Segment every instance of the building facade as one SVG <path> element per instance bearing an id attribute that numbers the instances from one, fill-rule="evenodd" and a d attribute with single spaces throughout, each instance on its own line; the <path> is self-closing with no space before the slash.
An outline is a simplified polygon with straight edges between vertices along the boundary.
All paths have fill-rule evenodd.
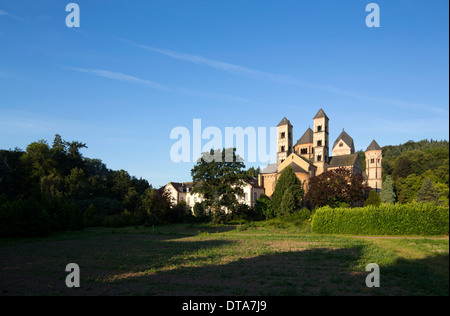
<path id="1" fill-rule="evenodd" d="M 259 186 L 263 187 L 266 195 L 271 196 L 275 189 L 276 183 L 281 173 L 287 166 L 291 167 L 296 175 L 300 180 L 305 191 L 308 190 L 309 179 L 329 170 L 340 168 L 350 169 L 355 174 L 360 174 L 364 176 L 369 186 L 374 190 L 380 191 L 382 182 L 382 150 L 375 140 L 370 144 L 365 153 L 366 159 L 366 170 L 364 174 L 359 154 L 355 153 L 355 147 L 353 139 L 343 130 L 333 144 L 331 151 L 332 155 L 329 154 L 330 149 L 329 136 L 329 118 L 321 108 L 313 118 L 313 129 L 309 128 L 305 132 L 296 143 L 292 146 L 289 136 L 293 134 L 293 126 L 285 116 L 277 127 L 278 134 L 277 137 L 277 163 L 270 164 L 258 175 L 258 182 Z"/>
<path id="2" fill-rule="evenodd" d="M 193 182 L 178 183 L 176 182 L 171 182 L 162 189 L 169 194 L 173 203 L 178 204 L 183 200 L 192 211 L 195 204 L 203 202 L 203 197 L 197 193 L 193 193 L 192 190 L 194 186 Z M 246 181 L 242 188 L 245 194 L 241 197 L 237 196 L 237 200 L 242 204 L 246 204 L 250 207 L 254 207 L 258 198 L 264 193 L 264 188 L 260 187 L 257 179 L 251 179 Z"/>

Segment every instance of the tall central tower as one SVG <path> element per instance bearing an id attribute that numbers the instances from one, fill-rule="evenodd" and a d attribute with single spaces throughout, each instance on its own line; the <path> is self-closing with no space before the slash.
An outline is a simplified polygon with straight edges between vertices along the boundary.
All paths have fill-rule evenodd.
<path id="1" fill-rule="evenodd" d="M 292 133 L 293 127 L 288 119 L 287 120 L 285 116 L 282 121 L 277 125 L 277 165 L 279 165 L 292 153 L 293 147 L 293 137 Z"/>
<path id="2" fill-rule="evenodd" d="M 317 175 L 318 175 L 326 171 L 326 167 L 328 163 L 329 157 L 329 119 L 323 110 L 324 109 L 320 109 L 313 119 L 314 120 L 313 141 L 313 147 L 314 159 L 313 157 L 314 164 L 317 168 Z"/>

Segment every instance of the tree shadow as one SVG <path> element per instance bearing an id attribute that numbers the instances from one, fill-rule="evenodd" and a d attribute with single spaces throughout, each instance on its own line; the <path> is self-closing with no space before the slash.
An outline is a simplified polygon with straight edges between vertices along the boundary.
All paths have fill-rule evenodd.
<path id="1" fill-rule="evenodd" d="M 0 263 L 0 295 L 128 295 L 133 293 L 127 290 L 127 286 L 121 287 L 121 280 L 129 280 L 138 287 L 133 286 L 135 293 L 141 293 L 141 284 L 137 282 L 138 278 L 160 271 L 169 270 L 187 258 L 193 253 L 198 253 L 207 255 L 210 250 L 233 244 L 233 241 L 217 239 L 189 241 L 189 237 L 198 236 L 199 230 L 179 232 L 175 231 L 171 234 L 147 231 L 143 232 L 130 230 L 126 232 L 119 229 L 105 229 L 102 234 L 91 235 L 85 238 L 71 237 L 58 238 L 54 240 L 44 239 L 22 243 L 14 243 L 1 247 L 2 259 Z M 65 266 L 70 263 L 77 263 L 80 268 L 80 277 L 82 286 L 78 288 L 67 288 L 65 284 L 66 276 L 70 273 L 65 271 Z M 200 233 L 208 231 L 202 229 Z"/>
<path id="2" fill-rule="evenodd" d="M 0 294 L 5 295 L 116 295 L 187 296 L 333 296 L 366 295 L 448 295 L 448 254 L 438 254 L 418 260 L 399 259 L 389 265 L 380 265 L 380 288 L 368 288 L 365 283 L 368 273 L 364 269 L 369 262 L 365 262 L 365 245 L 359 244 L 339 248 L 317 247 L 309 242 L 303 250 L 288 251 L 264 249 L 249 253 L 237 247 L 238 241 L 221 236 L 214 237 L 215 227 L 202 229 L 193 226 L 191 230 L 171 233 L 111 233 L 91 238 L 44 241 L 2 247 L 2 260 L 0 264 Z M 81 267 L 81 288 L 66 288 L 65 283 L 65 265 L 74 262 Z M 204 239 L 202 233 L 214 234 Z"/>
<path id="3" fill-rule="evenodd" d="M 234 296 L 369 296 L 448 295 L 448 272 L 446 277 L 429 267 L 447 263 L 448 270 L 448 255 L 439 254 L 418 260 L 408 260 L 400 259 L 391 264 L 380 266 L 380 274 L 381 286 L 369 288 L 366 284 L 366 278 L 370 272 L 365 271 L 365 267 L 369 262 L 362 264 L 363 246 L 336 249 L 324 248 L 307 249 L 300 251 L 292 251 L 241 259 L 225 264 L 214 264 L 198 267 L 190 267 L 186 266 L 171 270 L 161 271 L 145 276 L 132 277 L 126 281 L 146 284 L 147 288 L 140 293 L 134 292 L 139 295 L 200 296 Z"/>
<path id="4" fill-rule="evenodd" d="M 440 253 L 420 259 L 409 260 L 401 258 L 396 260 L 394 264 L 381 267 L 381 274 L 388 276 L 386 286 L 399 287 L 402 289 L 397 291 L 401 295 L 419 295 L 442 296 L 449 296 L 449 255 Z"/>

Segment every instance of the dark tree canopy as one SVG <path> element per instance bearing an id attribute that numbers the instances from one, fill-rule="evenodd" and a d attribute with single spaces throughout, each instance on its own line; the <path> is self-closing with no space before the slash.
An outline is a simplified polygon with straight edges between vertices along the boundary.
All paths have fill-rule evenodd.
<path id="1" fill-rule="evenodd" d="M 330 206 L 338 206 L 344 203 L 350 205 L 350 206 L 363 204 L 370 190 L 361 174 L 354 174 L 351 170 L 344 168 L 337 168 L 339 169 L 330 170 L 310 179 L 309 184 L 309 189 L 304 199 L 313 207 Z"/>

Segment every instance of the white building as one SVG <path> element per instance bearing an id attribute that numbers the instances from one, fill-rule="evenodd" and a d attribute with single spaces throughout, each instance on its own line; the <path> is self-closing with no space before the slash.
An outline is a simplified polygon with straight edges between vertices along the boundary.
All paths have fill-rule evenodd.
<path id="1" fill-rule="evenodd" d="M 197 202 L 201 203 L 203 200 L 202 196 L 197 193 L 193 193 L 192 191 L 194 184 L 193 182 L 177 183 L 179 182 L 170 182 L 164 187 L 164 191 L 168 192 L 171 198 L 173 203 L 177 204 L 183 201 L 192 209 Z M 253 178 L 245 182 L 245 185 L 243 186 L 244 196 L 242 197 L 237 197 L 239 203 L 246 204 L 251 207 L 254 207 L 258 198 L 264 193 L 264 188 L 258 185 L 258 180 Z"/>

